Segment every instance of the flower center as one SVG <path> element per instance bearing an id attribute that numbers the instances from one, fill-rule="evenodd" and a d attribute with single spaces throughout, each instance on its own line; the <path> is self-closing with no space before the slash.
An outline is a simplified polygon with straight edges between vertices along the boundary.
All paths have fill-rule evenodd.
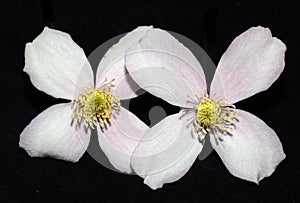
<path id="1" fill-rule="evenodd" d="M 71 120 L 71 123 L 75 122 L 75 125 L 78 126 L 82 122 L 84 123 L 84 127 L 87 128 L 92 127 L 90 128 L 94 129 L 98 122 L 101 128 L 103 128 L 109 123 L 111 122 L 111 115 L 114 111 L 119 110 L 120 102 L 118 98 L 112 94 L 112 88 L 111 90 L 113 80 L 108 83 L 106 78 L 105 80 L 97 90 L 92 87 L 87 87 L 83 88 L 79 95 L 72 101 L 73 105 L 73 112 Z"/>
<path id="2" fill-rule="evenodd" d="M 212 100 L 206 97 L 198 104 L 197 109 L 197 120 L 204 125 L 204 126 L 209 127 L 217 123 L 220 117 L 220 107 L 217 102 L 215 102 Z"/>
<path id="3" fill-rule="evenodd" d="M 235 126 L 234 124 L 237 120 L 236 117 L 238 116 L 235 110 L 235 105 L 228 105 L 228 101 L 224 101 L 224 99 L 216 99 L 210 98 L 208 94 L 200 95 L 200 96 L 196 95 L 197 100 L 192 102 L 196 105 L 195 109 L 185 109 L 185 111 L 196 111 L 193 122 L 193 126 L 199 136 L 200 140 L 203 141 L 208 133 L 208 132 L 212 131 L 216 138 L 221 139 L 221 136 L 226 135 L 231 135 L 232 132 Z"/>

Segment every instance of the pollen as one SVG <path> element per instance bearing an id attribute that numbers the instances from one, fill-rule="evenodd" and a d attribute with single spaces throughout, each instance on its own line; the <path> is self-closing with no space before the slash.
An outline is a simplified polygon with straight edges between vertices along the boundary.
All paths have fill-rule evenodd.
<path id="1" fill-rule="evenodd" d="M 205 126 L 208 127 L 213 125 L 218 122 L 218 121 L 220 117 L 220 107 L 218 103 L 216 102 L 215 102 L 207 97 L 206 97 L 198 104 L 197 109 L 197 120 Z"/>
<path id="2" fill-rule="evenodd" d="M 99 88 L 95 89 L 94 90 L 93 86 L 88 87 L 84 87 L 80 92 L 78 96 L 72 101 L 73 107 L 73 111 L 71 119 L 71 124 L 75 123 L 76 128 L 79 124 L 83 122 L 85 128 L 91 128 L 93 129 L 99 124 L 101 128 L 105 128 L 111 121 L 111 115 L 120 109 L 120 101 L 113 93 L 112 89 L 114 80 L 107 82 L 106 78 L 102 84 L 101 84 Z"/>
<path id="3" fill-rule="evenodd" d="M 201 94 L 196 96 L 196 100 L 193 100 L 191 103 L 195 104 L 195 108 L 191 109 L 185 109 L 185 111 L 194 111 L 195 115 L 193 118 L 193 127 L 199 136 L 200 141 L 203 141 L 208 133 L 212 132 L 217 139 L 221 140 L 223 135 L 230 135 L 233 131 L 235 126 L 235 122 L 238 122 L 237 117 L 238 115 L 235 110 L 235 106 L 228 104 L 228 100 L 224 99 L 218 99 L 210 98 L 208 94 Z"/>

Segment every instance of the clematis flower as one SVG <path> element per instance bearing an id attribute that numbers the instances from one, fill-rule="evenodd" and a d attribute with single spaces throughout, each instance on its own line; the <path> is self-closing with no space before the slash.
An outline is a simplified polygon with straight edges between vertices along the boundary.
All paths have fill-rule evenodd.
<path id="1" fill-rule="evenodd" d="M 134 81 L 142 88 L 154 95 L 163 99 L 173 105 L 179 106 L 183 109 L 178 113 L 167 117 L 148 131 L 135 150 L 132 157 L 131 164 L 134 171 L 144 179 L 144 183 L 153 189 L 160 188 L 163 184 L 176 181 L 186 173 L 202 150 L 205 140 L 209 140 L 231 174 L 240 178 L 257 183 L 265 177 L 270 176 L 274 171 L 276 167 L 285 157 L 281 143 L 275 132 L 265 123 L 251 113 L 236 108 L 233 104 L 269 88 L 273 82 L 277 79 L 283 70 L 285 65 L 284 58 L 286 47 L 279 39 L 273 37 L 269 29 L 261 27 L 253 27 L 243 33 L 234 40 L 221 58 L 210 87 L 211 91 L 207 92 L 205 76 L 200 64 L 191 52 L 167 32 L 159 29 L 152 29 L 133 47 L 128 50 L 125 57 L 126 67 Z"/>
<path id="2" fill-rule="evenodd" d="M 32 84 L 38 89 L 56 98 L 60 98 L 73 101 L 51 106 L 36 117 L 30 123 L 23 131 L 20 136 L 20 147 L 24 148 L 29 155 L 33 157 L 41 157 L 48 156 L 73 162 L 77 162 L 86 150 L 90 139 L 91 129 L 97 128 L 99 144 L 102 149 L 114 167 L 123 172 L 131 173 L 130 162 L 130 156 L 137 144 L 138 138 L 144 134 L 148 127 L 133 114 L 124 108 L 120 106 L 120 100 L 132 98 L 137 96 L 137 90 L 140 89 L 132 80 L 126 72 L 124 65 L 124 57 L 125 51 L 140 39 L 150 27 L 140 27 L 127 34 L 119 42 L 109 49 L 99 64 L 96 75 L 96 82 L 94 86 L 93 72 L 89 63 L 83 51 L 71 38 L 67 33 L 47 28 L 31 43 L 26 44 L 25 53 L 25 66 L 24 70 L 30 77 Z"/>

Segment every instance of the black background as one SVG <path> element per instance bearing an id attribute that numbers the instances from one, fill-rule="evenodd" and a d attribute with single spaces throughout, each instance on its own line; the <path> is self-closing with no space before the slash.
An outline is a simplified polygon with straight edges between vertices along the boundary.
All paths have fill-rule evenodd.
<path id="1" fill-rule="evenodd" d="M 0 86 L 1 93 L 0 158 L 0 201 L 84 201 L 91 200 L 106 201 L 111 200 L 118 201 L 221 201 L 266 202 L 273 201 L 295 202 L 300 201 L 298 189 L 300 178 L 298 162 L 300 137 L 298 132 L 299 122 L 299 64 L 297 59 L 299 40 L 299 19 L 300 3 L 288 3 L 284 1 L 235 1 L 223 3 L 193 2 L 184 1 L 180 2 L 142 1 L 131 3 L 127 1 L 118 2 L 110 1 L 36 1 L 23 1 L 1 2 L 1 64 L 0 71 L 1 75 Z M 61 102 L 34 88 L 26 74 L 22 71 L 24 64 L 24 48 L 26 43 L 32 41 L 46 25 L 70 34 L 75 42 L 85 50 L 87 56 L 98 46 L 107 40 L 122 33 L 128 32 L 140 25 L 152 25 L 184 35 L 204 47 L 216 64 L 232 40 L 250 27 L 260 25 L 270 28 L 274 36 L 282 40 L 287 46 L 285 70 L 271 88 L 237 104 L 238 108 L 249 111 L 262 119 L 276 131 L 283 145 L 287 157 L 279 166 L 271 177 L 265 179 L 258 185 L 236 178 L 229 173 L 215 152 L 203 161 L 196 161 L 187 174 L 178 181 L 155 191 L 144 185 L 141 178 L 117 173 L 104 168 L 86 153 L 76 164 L 49 158 L 31 158 L 18 145 L 20 133 L 31 120 L 42 111 L 52 105 Z M 150 107 L 157 105 L 163 106 L 169 115 L 175 113 L 179 110 L 148 94 L 131 101 L 130 110 L 146 123 L 150 122 L 147 117 Z"/>

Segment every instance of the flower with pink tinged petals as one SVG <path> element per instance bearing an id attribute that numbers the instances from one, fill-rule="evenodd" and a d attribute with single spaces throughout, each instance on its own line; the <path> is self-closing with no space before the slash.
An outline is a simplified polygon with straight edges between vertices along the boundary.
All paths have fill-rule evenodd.
<path id="1" fill-rule="evenodd" d="M 209 140 L 230 173 L 237 177 L 257 183 L 264 178 L 270 176 L 278 165 L 285 157 L 281 143 L 275 132 L 264 122 L 249 112 L 237 109 L 233 104 L 269 88 L 282 72 L 285 64 L 284 59 L 286 48 L 285 44 L 271 34 L 270 30 L 259 26 L 251 28 L 237 37 L 233 41 L 222 57 L 218 65 L 208 93 L 204 72 L 200 64 L 191 51 L 182 44 L 169 33 L 159 29 L 150 29 L 138 43 L 127 51 L 125 58 L 126 67 L 133 80 L 142 88 L 154 95 L 172 104 L 183 108 L 179 113 L 167 117 L 148 131 L 135 150 L 131 160 L 131 166 L 138 175 L 144 178 L 144 183 L 154 189 L 161 187 L 166 183 L 174 182 L 185 175 L 201 151 L 205 142 Z"/>
<path id="2" fill-rule="evenodd" d="M 100 62 L 97 70 L 95 86 L 94 83 L 94 75 L 88 60 L 83 51 L 72 39 L 69 34 L 46 27 L 40 35 L 30 43 L 26 44 L 25 53 L 25 66 L 24 71 L 28 74 L 33 85 L 38 89 L 56 98 L 60 98 L 73 101 L 72 102 L 57 104 L 50 107 L 33 119 L 20 135 L 20 147 L 24 148 L 29 155 L 33 157 L 41 157 L 48 156 L 68 161 L 77 162 L 85 151 L 90 141 L 91 129 L 97 128 L 99 144 L 113 166 L 120 171 L 130 173 L 130 157 L 140 138 L 149 128 L 133 114 L 120 105 L 120 100 L 132 98 L 137 96 L 136 92 L 140 89 L 132 80 L 126 72 L 124 65 L 124 59 L 125 51 L 140 40 L 151 27 L 140 27 L 127 34 L 116 44 L 110 48 Z"/>

